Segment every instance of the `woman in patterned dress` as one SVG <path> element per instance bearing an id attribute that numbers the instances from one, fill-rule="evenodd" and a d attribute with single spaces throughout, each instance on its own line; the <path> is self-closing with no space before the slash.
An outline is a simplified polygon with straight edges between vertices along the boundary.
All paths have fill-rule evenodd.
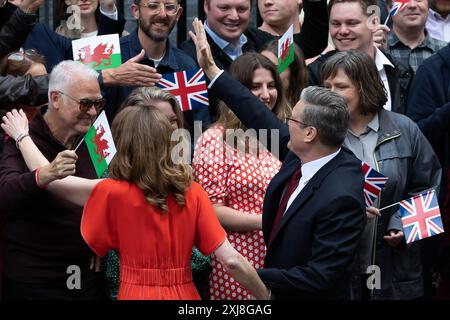
<path id="1" fill-rule="evenodd" d="M 193 166 L 197 180 L 207 192 L 215 208 L 216 213 L 222 225 L 226 230 L 230 243 L 257 268 L 262 268 L 266 250 L 262 233 L 262 211 L 263 201 L 267 186 L 272 178 L 279 170 L 281 163 L 273 154 L 257 141 L 256 135 L 246 129 L 226 105 L 220 104 L 218 121 L 202 134 L 195 148 Z M 290 108 L 285 98 L 281 80 L 274 64 L 267 58 L 257 53 L 247 53 L 236 59 L 231 66 L 230 71 L 233 76 L 253 92 L 280 120 L 290 115 Z M 252 298 L 252 294 L 242 287 L 229 275 L 225 271 L 221 263 L 213 255 L 212 260 L 212 272 L 210 276 L 210 299 L 232 299 L 240 300 Z"/>

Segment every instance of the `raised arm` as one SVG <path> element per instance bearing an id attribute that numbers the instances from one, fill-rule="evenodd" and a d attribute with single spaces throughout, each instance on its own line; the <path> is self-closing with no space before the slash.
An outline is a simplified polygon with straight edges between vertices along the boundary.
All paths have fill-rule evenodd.
<path id="1" fill-rule="evenodd" d="M 246 127 L 250 129 L 255 129 L 259 140 L 261 132 L 267 132 L 266 139 L 260 139 L 260 142 L 266 146 L 268 150 L 275 154 L 279 151 L 279 157 L 282 161 L 288 152 L 287 144 L 289 140 L 289 133 L 287 125 L 282 122 L 254 95 L 248 89 L 226 72 L 219 69 L 214 61 L 202 22 L 194 18 L 193 25 L 195 33 L 190 31 L 189 34 L 195 44 L 197 51 L 197 57 L 199 66 L 203 69 L 207 77 L 213 82 L 210 86 L 211 92 L 225 103 L 235 114 Z"/>
<path id="2" fill-rule="evenodd" d="M 101 179 L 92 180 L 78 177 L 72 176 L 75 172 L 75 164 L 78 157 L 74 151 L 66 150 L 58 154 L 56 158 L 50 163 L 43 155 L 34 143 L 28 133 L 28 121 L 24 112 L 14 110 L 3 117 L 3 122 L 1 126 L 10 137 L 16 141 L 16 144 L 22 154 L 27 166 L 30 171 L 36 170 L 36 179 L 39 186 L 45 187 L 53 193 L 66 200 L 81 206 L 84 205 L 92 190 Z"/>

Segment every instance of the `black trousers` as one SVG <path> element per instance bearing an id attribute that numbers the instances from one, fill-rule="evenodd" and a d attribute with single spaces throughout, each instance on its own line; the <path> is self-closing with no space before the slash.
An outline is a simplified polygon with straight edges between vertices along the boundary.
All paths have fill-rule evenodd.
<path id="1" fill-rule="evenodd" d="M 66 279 L 50 280 L 40 283 L 28 283 L 11 279 L 3 275 L 3 300 L 101 300 L 106 299 L 105 284 L 105 278 L 103 272 L 87 272 L 81 279 L 81 289 L 68 289 L 66 283 Z"/>

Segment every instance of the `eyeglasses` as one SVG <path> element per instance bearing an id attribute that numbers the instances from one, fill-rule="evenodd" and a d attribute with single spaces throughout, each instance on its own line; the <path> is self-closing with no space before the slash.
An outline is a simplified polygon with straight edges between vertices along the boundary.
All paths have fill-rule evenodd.
<path id="1" fill-rule="evenodd" d="M 164 9 L 167 15 L 176 15 L 179 9 L 179 5 L 177 4 L 166 3 L 156 2 L 150 2 L 145 4 L 141 4 L 139 5 L 145 7 L 153 14 L 159 14 L 161 10 L 162 6 Z"/>
<path id="2" fill-rule="evenodd" d="M 288 124 L 289 124 L 289 120 L 293 121 L 294 122 L 298 123 L 304 126 L 305 127 L 309 126 L 309 125 L 299 120 L 293 118 L 287 117 L 285 119 L 285 123 Z"/>
<path id="3" fill-rule="evenodd" d="M 90 110 L 92 106 L 94 107 L 97 113 L 102 110 L 106 102 L 107 101 L 103 98 L 102 98 L 95 100 L 90 99 L 86 98 L 79 99 L 79 100 L 63 92 L 59 91 L 57 91 L 61 94 L 71 99 L 79 104 L 79 109 L 82 113 L 86 113 Z"/>
<path id="4" fill-rule="evenodd" d="M 22 50 L 10 54 L 7 59 L 9 60 L 16 61 L 22 61 L 24 60 L 26 56 L 30 58 L 37 56 L 38 54 L 37 50 L 33 49 L 28 49 L 24 51 Z"/>

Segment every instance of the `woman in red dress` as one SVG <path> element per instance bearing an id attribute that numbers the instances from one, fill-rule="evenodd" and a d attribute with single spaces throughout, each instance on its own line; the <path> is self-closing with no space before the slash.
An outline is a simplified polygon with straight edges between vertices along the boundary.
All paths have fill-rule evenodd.
<path id="1" fill-rule="evenodd" d="M 123 109 L 115 118 L 112 127 L 117 153 L 110 165 L 111 179 L 91 180 L 68 176 L 75 171 L 76 152 L 67 150 L 61 153 L 49 164 L 36 147 L 29 136 L 22 137 L 28 133 L 28 123 L 24 113 L 15 111 L 4 117 L 2 127 L 11 137 L 19 140 L 18 145 L 31 171 L 40 168 L 36 175 L 38 185 L 47 185 L 48 190 L 56 193 L 75 203 L 83 205 L 87 199 L 81 225 L 81 232 L 86 242 L 98 255 L 103 256 L 109 249 L 116 249 L 120 252 L 121 280 L 118 299 L 200 299 L 192 280 L 190 265 L 191 250 L 194 245 L 207 255 L 214 252 L 229 273 L 261 300 L 271 295 L 247 260 L 240 255 L 229 243 L 204 190 L 193 181 L 190 167 L 186 164 L 177 162 L 171 156 L 174 145 L 170 138 L 174 130 L 165 116 L 157 108 L 146 106 L 134 106 Z M 53 174 L 39 175 L 40 170 Z M 41 170 L 44 165 L 48 170 Z"/>

